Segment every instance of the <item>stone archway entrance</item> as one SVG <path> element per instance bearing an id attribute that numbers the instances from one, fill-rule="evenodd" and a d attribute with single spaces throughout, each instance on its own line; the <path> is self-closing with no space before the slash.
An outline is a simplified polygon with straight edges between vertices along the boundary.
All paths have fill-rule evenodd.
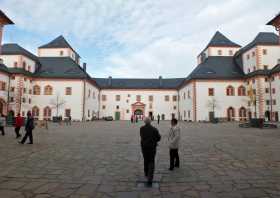
<path id="1" fill-rule="evenodd" d="M 138 116 L 139 119 L 143 118 L 145 115 L 145 106 L 146 106 L 145 104 L 140 102 L 135 102 L 137 103 L 132 104 L 132 112 L 134 116 Z"/>

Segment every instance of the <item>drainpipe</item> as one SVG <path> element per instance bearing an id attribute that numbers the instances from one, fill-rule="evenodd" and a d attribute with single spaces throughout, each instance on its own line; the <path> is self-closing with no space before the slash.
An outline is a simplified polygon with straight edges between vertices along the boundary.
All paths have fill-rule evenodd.
<path id="1" fill-rule="evenodd" d="M 271 77 L 269 77 L 269 85 L 270 99 L 270 119 L 272 122 L 272 116 L 273 112 L 272 114 L 273 109 L 272 98 L 272 92 L 271 81 Z"/>
<path id="2" fill-rule="evenodd" d="M 82 121 L 85 121 L 85 100 L 86 88 L 85 84 L 86 86 L 85 80 L 84 78 L 83 83 L 83 102 L 82 117 Z"/>
<path id="3" fill-rule="evenodd" d="M 181 118 L 180 111 L 180 107 L 179 102 L 180 104 L 179 100 L 181 100 L 179 93 L 179 90 L 177 90 L 177 103 L 178 109 L 177 107 L 178 115 L 178 120 L 181 120 L 180 116 Z"/>
<path id="4" fill-rule="evenodd" d="M 7 100 L 7 110 L 6 115 L 8 115 L 8 112 L 10 104 L 10 83 L 11 81 L 10 76 L 9 74 L 8 87 Z"/>

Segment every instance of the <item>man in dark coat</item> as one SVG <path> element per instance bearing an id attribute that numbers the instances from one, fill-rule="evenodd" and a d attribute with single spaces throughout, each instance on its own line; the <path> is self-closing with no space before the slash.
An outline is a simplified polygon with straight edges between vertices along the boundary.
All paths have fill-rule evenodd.
<path id="1" fill-rule="evenodd" d="M 18 143 L 24 144 L 27 138 L 29 137 L 29 143 L 27 144 L 33 144 L 33 136 L 32 132 L 34 128 L 34 120 L 32 116 L 30 111 L 28 111 L 27 116 L 27 120 L 25 125 L 25 129 L 26 133 L 21 142 Z"/>
<path id="2" fill-rule="evenodd" d="M 155 159 L 157 143 L 160 141 L 161 137 L 157 129 L 151 125 L 151 119 L 147 116 L 144 121 L 145 125 L 140 128 L 141 145 L 143 157 L 144 159 L 144 173 L 148 180 L 148 186 L 152 186 L 154 170 L 155 163 Z"/>

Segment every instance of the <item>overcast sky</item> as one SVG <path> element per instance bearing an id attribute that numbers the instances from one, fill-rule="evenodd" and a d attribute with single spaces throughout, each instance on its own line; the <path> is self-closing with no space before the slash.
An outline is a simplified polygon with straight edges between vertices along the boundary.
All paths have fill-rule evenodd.
<path id="1" fill-rule="evenodd" d="M 280 0 L 203 0 L 197 1 L 181 0 L 0 0 L 0 8 L 14 21 L 16 25 L 6 27 L 4 35 L 4 42 L 18 43 L 23 47 L 36 54 L 38 46 L 45 44 L 59 35 L 63 35 L 82 58 L 82 62 L 87 62 L 89 73 L 94 77 L 148 77 L 157 78 L 160 74 L 164 77 L 186 77 L 196 65 L 196 56 L 205 46 L 217 30 L 221 32 L 231 40 L 241 45 L 245 45 L 252 40 L 258 32 L 265 31 L 276 32 L 273 28 L 265 25 L 267 21 L 276 15 L 280 10 Z"/>

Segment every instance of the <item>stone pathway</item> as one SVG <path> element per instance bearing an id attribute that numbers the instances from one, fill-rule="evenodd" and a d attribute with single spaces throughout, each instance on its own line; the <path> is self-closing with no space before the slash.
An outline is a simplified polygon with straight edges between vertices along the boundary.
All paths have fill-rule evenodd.
<path id="1" fill-rule="evenodd" d="M 146 198 L 152 197 L 173 198 L 181 197 L 202 198 L 280 198 L 280 130 L 240 129 L 237 124 L 217 124 L 181 123 L 182 133 L 182 142 L 180 151 L 181 167 L 173 172 L 168 172 L 169 159 L 166 141 L 166 135 L 168 131 L 169 122 L 163 122 L 158 126 L 163 137 L 158 149 L 155 179 L 158 183 L 152 188 L 145 188 L 140 182 L 144 181 L 143 172 L 143 162 L 139 144 L 139 129 L 140 123 L 132 125 L 128 122 L 104 122 L 100 121 L 88 123 L 75 123 L 71 126 L 65 126 L 51 125 L 48 131 L 36 128 L 34 135 L 34 145 L 19 145 L 16 140 L 12 129 L 7 129 L 7 135 L 0 138 L 0 197 L 7 198 L 105 198 L 109 197 Z"/>

